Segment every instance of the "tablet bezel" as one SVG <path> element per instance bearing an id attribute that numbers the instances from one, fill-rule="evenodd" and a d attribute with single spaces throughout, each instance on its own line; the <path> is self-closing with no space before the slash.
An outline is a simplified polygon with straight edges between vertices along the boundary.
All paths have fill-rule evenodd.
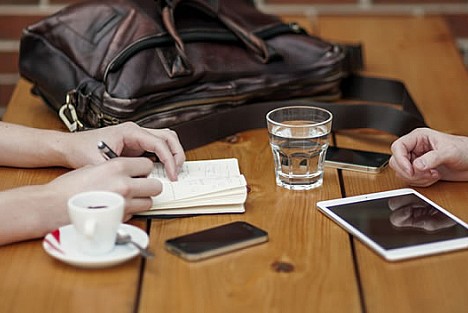
<path id="1" fill-rule="evenodd" d="M 386 198 L 401 195 L 413 194 L 425 201 L 464 227 L 468 229 L 468 224 L 413 189 L 409 188 L 400 189 L 374 193 L 344 198 L 321 201 L 317 203 L 318 209 L 344 229 L 353 235 L 388 261 L 398 261 L 418 257 L 442 253 L 461 249 L 468 248 L 468 237 L 446 240 L 433 243 L 419 244 L 408 247 L 392 249 L 385 249 L 365 234 L 329 209 L 329 207 L 345 204 L 357 203 L 363 201 Z"/>

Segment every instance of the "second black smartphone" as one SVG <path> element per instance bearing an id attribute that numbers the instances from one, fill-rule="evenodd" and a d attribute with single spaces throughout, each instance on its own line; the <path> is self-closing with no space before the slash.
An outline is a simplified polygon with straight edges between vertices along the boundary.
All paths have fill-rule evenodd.
<path id="1" fill-rule="evenodd" d="M 372 152 L 328 146 L 325 162 L 325 166 L 356 171 L 377 173 L 387 166 L 391 155 L 382 153 Z"/>
<path id="2" fill-rule="evenodd" d="M 165 242 L 166 249 L 175 254 L 189 261 L 195 261 L 236 250 L 268 241 L 268 233 L 258 227 L 242 221 L 239 221 L 227 224 L 170 239 Z"/>

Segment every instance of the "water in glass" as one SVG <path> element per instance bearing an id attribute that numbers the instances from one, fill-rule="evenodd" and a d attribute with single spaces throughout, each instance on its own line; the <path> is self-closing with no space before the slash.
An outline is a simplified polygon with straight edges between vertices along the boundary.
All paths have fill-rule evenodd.
<path id="1" fill-rule="evenodd" d="M 306 190 L 315 188 L 323 184 L 323 166 L 325 155 L 329 140 L 329 129 L 325 126 L 318 126 L 314 128 L 298 128 L 283 126 L 275 126 L 270 133 L 270 141 L 275 164 L 276 178 L 277 185 L 292 190 Z M 303 121 L 290 121 L 284 122 L 282 124 L 297 125 Z"/>

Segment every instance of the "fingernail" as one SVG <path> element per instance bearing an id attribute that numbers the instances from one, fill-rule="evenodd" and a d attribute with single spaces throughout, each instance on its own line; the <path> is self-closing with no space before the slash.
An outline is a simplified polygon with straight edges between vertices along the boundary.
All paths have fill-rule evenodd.
<path id="1" fill-rule="evenodd" d="M 426 167 L 426 165 L 423 160 L 419 159 L 416 159 L 413 163 L 414 166 L 420 170 L 424 170 Z"/>

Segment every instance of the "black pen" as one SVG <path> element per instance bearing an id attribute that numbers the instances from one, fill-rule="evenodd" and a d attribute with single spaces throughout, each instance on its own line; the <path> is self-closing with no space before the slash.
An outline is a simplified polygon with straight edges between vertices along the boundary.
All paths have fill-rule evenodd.
<path id="1" fill-rule="evenodd" d="M 109 159 L 117 158 L 118 156 L 105 142 L 101 141 L 99 141 L 98 144 L 98 148 L 101 153 L 106 160 L 111 160 Z"/>

